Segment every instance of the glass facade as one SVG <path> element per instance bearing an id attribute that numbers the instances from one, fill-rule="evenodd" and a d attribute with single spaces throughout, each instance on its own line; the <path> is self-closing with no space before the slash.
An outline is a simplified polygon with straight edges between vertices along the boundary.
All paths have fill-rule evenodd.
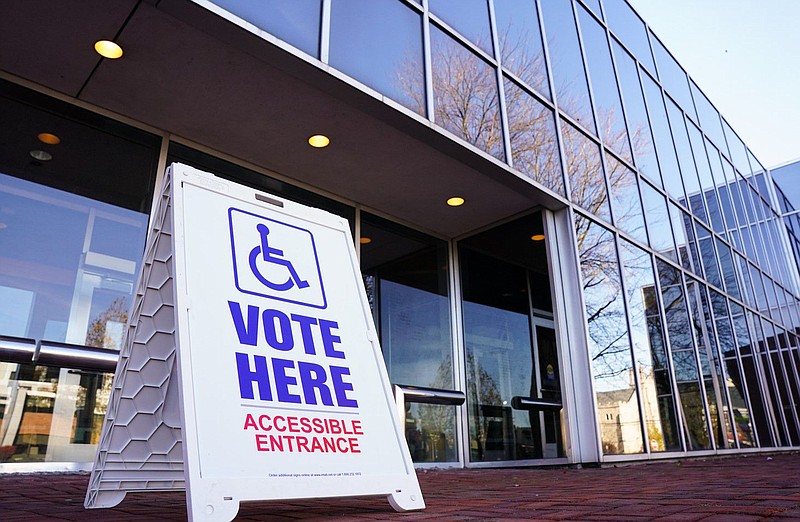
<path id="1" fill-rule="evenodd" d="M 406 403 L 405 433 L 413 459 L 421 465 L 604 461 L 800 445 L 800 223 L 793 205 L 706 96 L 625 0 L 339 0 L 254 3 L 218 0 L 213 3 L 298 52 L 293 57 L 350 80 L 349 86 L 390 104 L 400 118 L 445 137 L 453 157 L 471 153 L 470 169 L 518 180 L 550 202 L 481 223 L 470 232 L 446 237 L 361 200 L 368 192 L 342 184 L 336 194 L 294 181 L 291 169 L 278 173 L 248 163 L 247 148 L 227 151 L 133 126 L 0 79 L 0 206 L 0 343 L 23 339 L 118 350 L 140 264 L 159 164 L 180 161 L 244 184 L 343 216 L 350 222 L 389 377 L 394 384 L 464 393 L 465 405 Z M 109 373 L 0 360 L 0 463 L 91 461 L 111 384 Z M 596 433 L 596 441 L 574 452 L 578 431 Z M 35 137 L 44 131 L 60 136 L 60 145 Z M 584 405 L 568 386 L 587 390 Z M 428 183 L 409 172 L 409 183 Z"/>

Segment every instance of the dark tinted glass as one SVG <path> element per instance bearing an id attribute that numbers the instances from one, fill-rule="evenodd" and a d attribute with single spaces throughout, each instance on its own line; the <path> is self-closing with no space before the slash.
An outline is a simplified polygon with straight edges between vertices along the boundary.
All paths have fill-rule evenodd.
<path id="1" fill-rule="evenodd" d="M 691 88 L 699 118 L 699 122 L 704 131 L 711 136 L 714 143 L 721 147 L 724 147 L 725 141 L 719 114 L 707 98 L 692 81 Z"/>
<path id="2" fill-rule="evenodd" d="M 563 196 L 566 196 L 561 168 L 553 111 L 545 106 L 516 84 L 509 80 L 505 80 L 504 86 L 509 127 L 508 131 L 511 143 L 513 167 L 529 177 Z"/>
<path id="3" fill-rule="evenodd" d="M 611 221 L 606 186 L 601 161 L 599 146 L 570 124 L 562 120 L 562 133 L 567 174 L 570 182 L 570 197 L 573 202 L 590 212 L 609 222 Z"/>
<path id="4" fill-rule="evenodd" d="M 312 56 L 319 57 L 321 17 L 321 0 L 294 0 L 290 2 L 283 0 L 265 0 L 258 2 L 254 2 L 247 0 L 214 0 L 214 3 L 261 29 L 298 48 Z"/>
<path id="5" fill-rule="evenodd" d="M 655 56 L 658 68 L 658 73 L 662 84 L 666 90 L 680 105 L 689 115 L 696 119 L 697 117 L 691 95 L 688 79 L 686 74 L 677 62 L 669 53 L 660 41 L 651 34 L 651 41 Z"/>
<path id="6" fill-rule="evenodd" d="M 647 237 L 643 212 L 636 174 L 610 155 L 606 153 L 606 163 L 611 205 L 615 225 L 643 243 L 647 243 Z"/>
<path id="7" fill-rule="evenodd" d="M 631 151 L 617 83 L 614 73 L 606 31 L 584 8 L 579 6 L 578 12 L 587 64 L 590 76 L 595 105 L 595 109 L 598 120 L 598 132 L 603 142 L 625 159 L 632 163 Z"/>
<path id="8" fill-rule="evenodd" d="M 625 106 L 625 112 L 628 124 L 628 132 L 634 152 L 636 166 L 642 173 L 656 180 L 660 180 L 654 145 L 638 73 L 638 69 L 631 57 L 617 42 L 612 40 L 612 46 L 619 76 L 619 81 Z"/>
<path id="9" fill-rule="evenodd" d="M 329 63 L 349 75 L 420 114 L 425 115 L 425 97 L 421 15 L 396 0 L 335 0 L 331 6 L 331 17 Z"/>
<path id="10" fill-rule="evenodd" d="M 626 290 L 634 356 L 638 365 L 639 381 L 643 397 L 656 398 L 656 404 L 650 402 L 644 411 L 645 420 L 651 451 L 663 451 L 680 449 L 676 418 L 674 394 L 670 377 L 670 364 L 667 356 L 659 303 L 655 289 L 654 271 L 650 254 L 625 240 L 620 240 L 620 263 Z"/>
<path id="11" fill-rule="evenodd" d="M 465 37 L 477 45 L 488 54 L 492 56 L 492 42 L 490 29 L 488 5 L 487 0 L 429 0 L 429 7 L 432 12 Z"/>
<path id="12" fill-rule="evenodd" d="M 655 69 L 646 31 L 644 24 L 635 12 L 630 8 L 625 0 L 605 0 L 604 5 L 607 23 L 616 36 L 631 50 L 638 60 L 655 73 Z"/>
<path id="13" fill-rule="evenodd" d="M 644 181 L 641 185 L 642 198 L 651 246 L 658 252 L 672 259 L 677 261 L 677 257 L 671 227 L 670 217 L 667 208 L 665 197 L 654 188 Z"/>
<path id="14" fill-rule="evenodd" d="M 471 144 L 502 160 L 504 159 L 503 142 L 500 120 L 496 72 L 492 67 L 472 52 L 435 27 L 431 27 L 432 80 L 434 93 L 434 117 L 436 123 Z"/>
<path id="15" fill-rule="evenodd" d="M 559 108 L 578 121 L 591 132 L 596 132 L 589 95 L 586 77 L 571 3 L 560 0 L 542 0 L 541 5 L 556 96 Z"/>
<path id="16" fill-rule="evenodd" d="M 550 99 L 550 92 L 545 64 L 543 45 L 536 4 L 533 0 L 494 0 L 494 7 L 502 65 L 544 96 Z"/>
<path id="17" fill-rule="evenodd" d="M 701 192 L 695 165 L 687 132 L 686 123 L 682 112 L 673 101 L 667 98 L 666 102 L 667 114 L 677 154 L 678 163 L 682 179 L 688 199 L 680 199 L 679 202 L 690 209 L 690 201 L 698 201 L 702 202 L 702 198 L 692 198 Z M 701 216 L 705 216 L 705 210 L 701 204 L 697 209 L 691 208 L 693 212 Z"/>
<path id="18" fill-rule="evenodd" d="M 606 229 L 586 218 L 576 214 L 575 224 L 582 278 L 582 283 L 589 338 L 589 348 L 597 407 L 602 411 L 612 408 L 618 408 L 620 403 L 636 405 L 637 395 L 635 384 L 629 377 L 634 370 L 631 348 L 629 343 L 620 275 L 613 235 Z M 640 422 L 638 415 L 629 419 L 629 430 L 619 430 L 617 417 L 601 415 L 599 419 L 604 454 L 640 453 L 644 450 Z"/>
<path id="19" fill-rule="evenodd" d="M 650 116 L 651 125 L 664 187 L 668 194 L 679 201 L 683 200 L 685 197 L 679 169 L 661 90 L 652 78 L 646 74 L 642 76 L 645 95 Z"/>

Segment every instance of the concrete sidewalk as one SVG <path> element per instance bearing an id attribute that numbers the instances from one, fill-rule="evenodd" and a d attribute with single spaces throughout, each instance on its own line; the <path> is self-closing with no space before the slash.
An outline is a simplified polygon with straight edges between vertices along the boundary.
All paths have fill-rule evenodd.
<path id="1" fill-rule="evenodd" d="M 551 469 L 530 468 L 502 469 L 417 470 L 427 507 L 425 511 L 396 514 L 384 498 L 328 499 L 309 501 L 243 503 L 237 520 L 448 520 L 608 520 L 721 521 L 730 522 L 772 519 L 800 521 L 800 454 L 752 455 L 584 469 L 567 468 Z M 87 474 L 41 474 L 37 475 L 0 475 L 0 520 L 4 522 L 52 520 L 89 521 L 186 520 L 185 496 L 179 492 L 131 494 L 115 509 L 84 511 L 83 501 L 88 480 Z"/>

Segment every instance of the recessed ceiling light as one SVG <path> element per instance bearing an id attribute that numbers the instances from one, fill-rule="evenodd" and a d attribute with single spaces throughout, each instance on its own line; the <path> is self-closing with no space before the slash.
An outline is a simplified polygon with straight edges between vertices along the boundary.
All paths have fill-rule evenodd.
<path id="1" fill-rule="evenodd" d="M 318 134 L 309 137 L 308 140 L 309 145 L 316 148 L 322 148 L 327 147 L 330 143 L 330 139 L 324 135 Z"/>
<path id="2" fill-rule="evenodd" d="M 536 241 L 541 241 L 545 239 L 545 235 L 543 234 L 533 234 L 535 235 L 531 236 L 531 240 Z"/>
<path id="3" fill-rule="evenodd" d="M 368 244 L 372 242 L 372 239 L 368 237 L 361 237 L 359 240 L 360 244 Z"/>
<path id="4" fill-rule="evenodd" d="M 116 43 L 112 41 L 108 40 L 99 40 L 94 44 L 94 48 L 97 53 L 106 58 L 113 59 L 119 58 L 123 55 L 123 51 L 121 47 Z"/>
<path id="5" fill-rule="evenodd" d="M 455 207 L 463 205 L 465 201 L 462 197 L 455 196 L 450 198 L 446 200 L 447 205 Z"/>
<path id="6" fill-rule="evenodd" d="M 38 134 L 37 137 L 41 142 L 50 145 L 55 145 L 60 143 L 61 139 L 56 135 L 51 133 L 44 132 Z"/>
<path id="7" fill-rule="evenodd" d="M 30 150 L 30 155 L 37 160 L 42 161 L 49 161 L 52 159 L 52 155 L 49 153 L 45 151 L 39 150 L 32 150 L 31 152 Z"/>

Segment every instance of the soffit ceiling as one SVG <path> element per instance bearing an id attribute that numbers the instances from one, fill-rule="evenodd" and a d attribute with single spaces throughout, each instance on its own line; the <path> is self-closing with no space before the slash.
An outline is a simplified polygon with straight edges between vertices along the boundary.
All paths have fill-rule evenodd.
<path id="1" fill-rule="evenodd" d="M 456 237 L 540 205 L 555 209 L 563 204 L 489 160 L 457 144 L 429 126 L 412 119 L 308 63 L 186 0 L 143 2 L 128 0 L 83 0 L 75 3 L 58 0 L 5 0 L 0 7 L 0 70 L 36 83 L 282 175 L 413 224 L 446 237 Z M 94 41 L 101 38 L 113 38 L 126 49 L 123 59 L 103 60 L 91 49 Z M 325 149 L 310 149 L 305 138 L 320 131 L 330 136 L 333 144 Z M 454 209 L 443 204 L 446 198 L 456 194 L 464 196 L 468 204 Z"/>

